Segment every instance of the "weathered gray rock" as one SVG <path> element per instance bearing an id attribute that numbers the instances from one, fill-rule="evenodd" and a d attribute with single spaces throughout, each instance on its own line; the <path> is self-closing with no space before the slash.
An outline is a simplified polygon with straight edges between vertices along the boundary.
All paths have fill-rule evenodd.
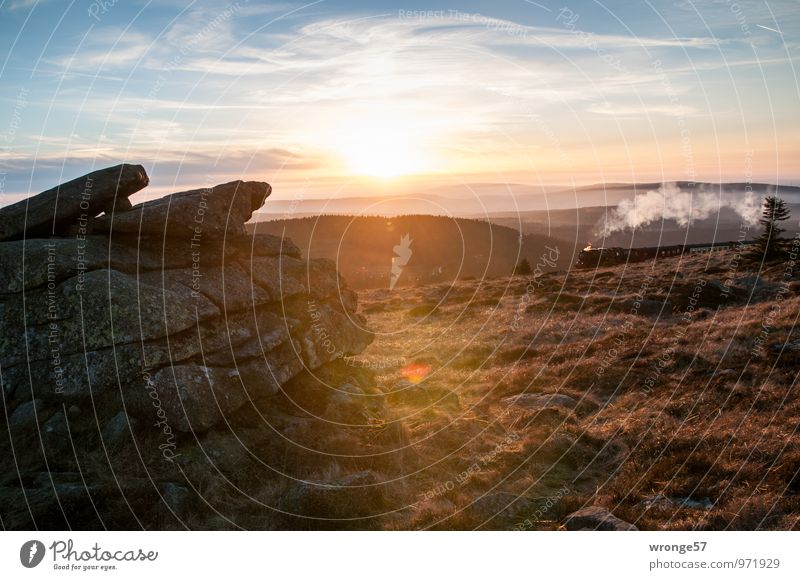
<path id="1" fill-rule="evenodd" d="M 708 308 L 715 309 L 721 306 L 731 305 L 747 297 L 737 286 L 727 286 L 721 281 L 713 279 L 676 283 L 666 289 L 669 293 L 669 301 L 681 311 L 686 311 L 691 308 L 695 311 L 701 308 Z"/>
<path id="2" fill-rule="evenodd" d="M 132 397 L 131 408 L 143 417 L 153 413 L 153 401 L 157 400 L 166 415 L 166 421 L 179 431 L 188 432 L 192 431 L 203 432 L 228 417 L 247 401 L 247 396 L 235 370 L 217 367 L 208 367 L 197 365 L 178 365 L 159 370 L 154 374 L 146 387 L 138 391 L 130 391 L 125 395 Z"/>
<path id="3" fill-rule="evenodd" d="M 252 272 L 253 281 L 261 287 L 269 292 L 272 301 L 281 302 L 293 296 L 301 294 L 310 294 L 309 298 L 322 299 L 334 295 L 340 288 L 340 281 L 335 265 L 331 260 L 323 259 L 317 259 L 305 261 L 287 256 L 277 257 L 257 256 L 247 261 L 241 261 L 247 270 Z"/>
<path id="4" fill-rule="evenodd" d="M 9 400 L 23 397 L 33 389 L 36 396 L 51 399 L 57 396 L 71 398 L 103 393 L 119 389 L 142 388 L 144 371 L 154 371 L 171 364 L 180 364 L 190 360 L 209 365 L 235 367 L 276 378 L 281 385 L 303 369 L 302 346 L 299 341 L 291 338 L 300 324 L 299 320 L 282 317 L 268 310 L 260 309 L 253 312 L 237 312 L 225 318 L 219 317 L 210 318 L 182 332 L 154 340 L 117 345 L 73 354 L 61 354 L 55 359 L 40 361 L 30 365 L 20 364 L 4 369 L 3 383 Z M 265 361 L 265 357 L 271 366 L 272 372 L 255 364 L 245 367 L 249 361 Z"/>
<path id="5" fill-rule="evenodd" d="M 334 426 L 341 433 L 340 426 L 361 427 L 369 426 L 372 428 L 385 420 L 385 396 L 375 385 L 366 389 L 354 384 L 356 376 L 349 375 L 341 363 L 334 365 L 327 365 L 317 370 L 303 372 L 284 387 L 282 391 L 295 409 L 302 411 L 303 415 L 312 417 L 329 427 Z M 351 448 L 348 453 L 356 451 Z"/>
<path id="6" fill-rule="evenodd" d="M 142 280 L 152 280 L 162 276 L 165 284 L 172 288 L 177 284 L 181 284 L 190 290 L 193 297 L 203 296 L 209 299 L 223 312 L 229 313 L 247 309 L 251 310 L 256 307 L 270 302 L 270 294 L 265 290 L 252 282 L 252 278 L 238 262 L 232 261 L 222 266 L 201 267 L 167 271 L 153 275 L 142 276 Z"/>
<path id="7" fill-rule="evenodd" d="M 237 312 L 229 316 L 226 320 L 216 321 L 202 332 L 203 357 L 209 364 L 228 366 L 240 365 L 253 358 L 262 358 L 281 346 L 290 342 L 296 335 L 295 331 L 301 323 L 297 319 L 281 316 L 266 308 L 251 311 Z M 187 335 L 186 340 L 189 350 L 199 354 L 196 336 Z M 301 348 L 298 342 L 297 347 L 298 354 Z"/>
<path id="8" fill-rule="evenodd" d="M 251 272 L 254 282 L 269 293 L 271 301 L 280 301 L 294 295 L 306 293 L 306 287 L 304 279 L 305 262 L 291 257 L 257 256 L 246 261 L 242 260 L 243 265 Z"/>
<path id="9" fill-rule="evenodd" d="M 662 510 L 671 509 L 694 509 L 709 510 L 714 507 L 714 503 L 709 498 L 705 497 L 700 499 L 696 499 L 689 497 L 672 497 L 661 494 L 657 494 L 642 501 L 638 505 L 646 509 L 658 509 Z"/>
<path id="10" fill-rule="evenodd" d="M 49 416 L 46 412 L 45 402 L 40 399 L 34 399 L 34 400 L 23 403 L 16 408 L 9 418 L 8 423 L 9 428 L 14 432 L 29 431 L 31 434 L 36 432 L 36 425 L 47 420 Z"/>
<path id="11" fill-rule="evenodd" d="M 738 278 L 734 280 L 734 288 L 739 291 L 743 298 L 752 302 L 768 299 L 780 293 L 781 286 L 778 284 L 771 283 L 758 276 L 747 276 Z"/>
<path id="12" fill-rule="evenodd" d="M 127 197 L 149 185 L 149 180 L 143 167 L 139 165 L 123 164 L 98 170 L 63 184 L 32 197 L 0 209 L 0 240 L 11 240 L 26 237 L 40 237 L 62 232 L 64 228 L 84 224 L 102 212 L 111 213 L 121 208 L 126 209 L 130 207 Z"/>
<path id="13" fill-rule="evenodd" d="M 236 371 L 249 397 L 254 400 L 273 396 L 280 392 L 281 387 L 292 378 L 302 371 L 302 363 L 297 356 L 293 356 L 288 347 L 276 352 L 272 352 L 268 358 L 258 358 L 250 360 L 238 366 Z"/>
<path id="14" fill-rule="evenodd" d="M 124 411 L 120 411 L 111 419 L 104 426 L 101 433 L 103 445 L 110 449 L 117 449 L 126 444 L 131 442 L 131 430 L 135 428 L 137 421 L 134 417 L 128 416 Z"/>
<path id="15" fill-rule="evenodd" d="M 328 304 L 324 303 L 318 306 L 314 304 L 310 311 L 310 325 L 302 337 L 304 359 L 310 368 L 316 368 L 325 363 L 350 355 L 359 353 L 370 344 L 373 338 L 372 334 L 365 330 L 363 324 L 363 319 L 353 314 L 347 314 Z"/>
<path id="16" fill-rule="evenodd" d="M 706 287 L 711 293 L 713 297 L 719 297 L 726 296 L 732 289 L 722 281 L 713 279 L 709 279 L 711 280 L 707 280 Z"/>
<path id="17" fill-rule="evenodd" d="M 232 475 L 251 466 L 253 459 L 246 446 L 246 440 L 241 437 L 239 432 L 234 433 L 221 431 L 212 431 L 202 436 L 200 448 L 194 451 L 196 458 L 204 457 L 205 461 L 226 475 Z M 208 469 L 207 465 L 202 468 Z"/>
<path id="18" fill-rule="evenodd" d="M 216 425 L 233 419 L 233 414 L 250 400 L 256 400 L 275 395 L 283 385 L 302 370 L 302 363 L 295 354 L 292 366 L 292 355 L 284 356 L 281 352 L 271 354 L 267 359 L 254 359 L 237 368 L 211 367 L 191 364 L 166 367 L 155 372 L 142 388 L 126 390 L 125 396 L 130 399 L 131 408 L 142 418 L 152 413 L 153 400 L 158 400 L 158 406 L 164 410 L 167 419 L 179 431 L 203 432 Z"/>
<path id="19" fill-rule="evenodd" d="M 257 233 L 248 235 L 238 238 L 230 238 L 226 240 L 226 245 L 233 245 L 239 258 L 246 258 L 258 256 L 285 256 L 297 258 L 301 258 L 301 251 L 291 239 L 274 235 Z"/>
<path id="20" fill-rule="evenodd" d="M 0 294 L 10 294 L 17 293 L 49 283 L 58 283 L 67 278 L 77 275 L 79 264 L 88 271 L 100 268 L 107 260 L 108 241 L 90 237 L 87 241 L 74 238 L 29 239 L 0 243 L 0 262 L 3 266 L 0 270 Z"/>
<path id="21" fill-rule="evenodd" d="M 622 313 L 636 314 L 640 316 L 669 316 L 672 312 L 672 304 L 668 301 L 663 302 L 658 300 L 648 299 L 636 300 L 632 299 L 628 299 L 621 302 L 620 306 Z"/>
<path id="22" fill-rule="evenodd" d="M 287 469 L 291 467 L 291 460 L 287 460 L 287 450 L 297 447 L 290 438 L 275 437 L 275 431 L 271 428 L 273 424 L 270 417 L 270 428 L 261 422 L 254 428 L 238 426 L 234 429 L 223 428 L 211 430 L 201 435 L 196 443 L 184 446 L 180 451 L 185 454 L 184 464 L 186 468 L 206 477 L 210 474 L 218 473 L 228 481 L 244 483 L 252 480 L 255 471 L 264 471 L 265 466 L 284 465 Z M 283 429 L 277 429 L 283 434 Z M 266 471 L 271 471 L 267 466 Z"/>
<path id="23" fill-rule="evenodd" d="M 197 499 L 197 494 L 191 489 L 188 486 L 173 482 L 164 482 L 159 485 L 159 489 L 161 496 L 162 502 L 166 504 L 172 510 L 181 515 L 185 515 L 190 511 L 192 504 L 192 500 Z"/>
<path id="24" fill-rule="evenodd" d="M 364 425 L 368 424 L 369 416 L 367 412 L 366 395 L 363 389 L 348 383 L 335 388 L 328 400 L 328 404 L 324 415 L 326 419 L 340 423 L 352 425 Z"/>
<path id="25" fill-rule="evenodd" d="M 325 481 L 302 483 L 289 490 L 282 498 L 281 508 L 291 514 L 324 520 L 329 519 L 341 521 L 327 522 L 337 527 L 346 527 L 347 523 L 340 520 L 354 518 L 367 518 L 371 515 L 378 515 L 373 512 L 386 503 L 383 490 L 375 473 L 364 471 Z M 326 522 L 312 521 L 310 527 L 324 526 Z M 368 526 L 369 521 L 362 521 L 355 525 L 362 528 Z"/>
<path id="26" fill-rule="evenodd" d="M 197 325 L 199 321 L 219 316 L 220 310 L 203 295 L 193 295 L 191 289 L 181 284 L 171 284 L 157 273 L 136 278 L 114 270 L 97 270 L 80 277 L 71 278 L 52 289 L 42 289 L 15 296 L 4 304 L 0 317 L 0 361 L 5 366 L 14 366 L 26 360 L 32 362 L 110 347 L 115 344 L 125 344 L 150 340 L 181 332 Z"/>
<path id="27" fill-rule="evenodd" d="M 372 425 L 385 419 L 385 396 L 381 389 L 375 385 L 372 373 L 364 369 L 358 369 L 348 365 L 342 360 L 337 360 L 315 369 L 307 369 L 282 387 L 282 392 L 290 404 L 290 412 L 302 411 L 301 415 L 315 417 L 328 426 L 330 422 L 361 426 Z"/>
<path id="28" fill-rule="evenodd" d="M 157 270 L 162 271 L 185 268 L 203 268 L 218 267 L 225 263 L 226 259 L 231 260 L 237 254 L 235 246 L 212 241 L 200 247 L 193 243 L 191 239 L 170 238 L 159 235 L 139 236 L 134 234 L 116 233 L 111 238 L 111 248 L 112 268 L 128 273 L 144 272 Z M 93 236 L 104 240 L 108 243 L 108 236 Z"/>
<path id="29" fill-rule="evenodd" d="M 42 437 L 48 456 L 54 456 L 58 459 L 69 457 L 72 449 L 72 439 L 67 418 L 63 411 L 59 411 L 54 414 L 42 425 L 41 432 Z"/>
<path id="30" fill-rule="evenodd" d="M 97 519 L 97 507 L 98 491 L 97 486 L 88 485 L 81 480 L 81 474 L 75 473 L 75 482 L 63 482 L 54 477 L 60 474 L 54 474 L 52 483 L 48 474 L 47 481 L 41 485 L 24 489 L 19 486 L 13 487 L 0 487 L 0 505 L 4 506 L 3 522 L 6 529 L 24 530 L 41 529 L 63 530 L 77 527 L 78 522 L 83 529 L 99 529 L 110 524 L 107 516 L 104 522 Z"/>
<path id="31" fill-rule="evenodd" d="M 127 388 L 141 384 L 143 371 L 150 368 L 163 366 L 170 363 L 170 351 L 163 340 L 151 343 L 122 345 L 61 356 L 53 361 L 38 361 L 31 365 L 21 364 L 6 369 L 4 373 L 5 384 L 14 389 L 14 399 L 22 398 L 32 387 L 36 396 L 46 399 L 86 397 L 91 393 L 98 395 L 123 387 Z"/>
<path id="32" fill-rule="evenodd" d="M 800 352 L 800 340 L 792 340 L 794 341 L 779 342 L 770 346 L 770 351 L 775 354 L 796 354 Z"/>
<path id="33" fill-rule="evenodd" d="M 590 506 L 572 513 L 565 518 L 565 526 L 567 530 L 576 531 L 576 530 L 609 531 L 635 531 L 639 529 L 634 525 L 624 521 L 613 515 L 608 509 L 598 506 Z"/>
<path id="34" fill-rule="evenodd" d="M 215 240 L 222 240 L 232 236 L 244 236 L 246 232 L 244 224 L 264 202 L 271 192 L 271 185 L 261 182 L 234 181 L 212 187 L 177 193 L 137 205 L 127 212 L 116 212 L 113 216 L 103 216 L 94 222 L 94 231 L 111 232 L 115 237 L 119 233 L 182 239 L 195 242 L 198 250 L 202 252 L 204 246 Z"/>
<path id="35" fill-rule="evenodd" d="M 184 270 L 189 273 L 188 279 L 191 284 L 193 272 L 198 272 L 199 280 L 212 275 L 225 265 L 226 268 L 241 267 L 235 260 L 245 258 L 253 243 L 250 237 L 237 238 L 235 242 L 226 241 L 226 245 L 206 246 L 202 252 L 192 248 L 190 241 L 170 240 L 166 244 L 164 239 L 115 236 L 112 242 L 105 236 L 90 235 L 85 237 L 41 238 L 12 241 L 0 243 L 0 261 L 4 266 L 0 271 L 0 294 L 13 294 L 54 283 L 99 269 L 111 269 L 132 275 L 152 271 Z M 276 245 L 279 252 L 280 240 L 266 242 L 265 246 Z M 285 245 L 290 249 L 298 250 L 290 242 Z M 267 253 L 270 249 L 256 248 Z"/>

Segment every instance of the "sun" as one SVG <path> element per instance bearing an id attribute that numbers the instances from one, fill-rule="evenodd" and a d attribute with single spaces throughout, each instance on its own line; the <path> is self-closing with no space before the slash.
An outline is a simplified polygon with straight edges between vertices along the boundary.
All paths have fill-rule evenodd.
<path id="1" fill-rule="evenodd" d="M 351 121 L 339 127 L 339 135 L 335 146 L 339 155 L 344 161 L 351 174 L 381 178 L 391 178 L 424 172 L 430 166 L 430 156 L 426 153 L 423 140 L 424 135 L 419 134 L 419 127 L 414 123 L 405 123 L 398 119 L 373 117 Z"/>

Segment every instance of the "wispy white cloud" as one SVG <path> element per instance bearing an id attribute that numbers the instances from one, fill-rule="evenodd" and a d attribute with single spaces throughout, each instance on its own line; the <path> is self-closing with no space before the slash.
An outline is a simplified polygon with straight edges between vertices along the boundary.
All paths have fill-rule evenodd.
<path id="1" fill-rule="evenodd" d="M 82 73 L 126 69 L 133 65 L 145 55 L 154 40 L 148 35 L 130 30 L 109 27 L 104 29 L 100 29 L 88 37 L 88 42 L 74 55 L 65 55 L 47 60 L 47 64 L 53 66 L 67 74 L 78 74 Z"/>
<path id="2" fill-rule="evenodd" d="M 240 3 L 234 3 L 227 5 L 218 3 L 213 5 L 208 4 L 192 4 L 190 9 L 186 10 L 166 31 L 159 40 L 168 42 L 171 46 L 181 49 L 187 46 L 191 46 L 193 50 L 212 53 L 226 51 L 236 44 L 237 40 L 234 30 L 234 19 L 241 9 Z"/>
<path id="3" fill-rule="evenodd" d="M 31 8 L 39 4 L 43 4 L 48 0 L 15 0 L 10 2 L 6 6 L 7 10 L 12 11 L 16 11 Z"/>
<path id="4" fill-rule="evenodd" d="M 278 17 L 293 6 L 244 4 L 222 17 L 219 4 L 197 3 L 161 34 L 153 30 L 98 27 L 74 59 L 62 55 L 49 61 L 46 71 L 58 71 L 66 78 L 53 107 L 77 116 L 77 133 L 106 136 L 103 140 L 36 141 L 38 154 L 54 160 L 69 154 L 87 160 L 93 155 L 157 155 L 173 164 L 198 158 L 198 168 L 223 153 L 232 155 L 231 166 L 246 165 L 247 151 L 255 152 L 259 167 L 296 169 L 325 167 L 342 134 L 365 120 L 387 121 L 412 128 L 422 146 L 501 158 L 510 138 L 518 147 L 552 154 L 553 145 L 527 121 L 535 117 L 553 125 L 560 144 L 574 152 L 613 140 L 608 131 L 609 120 L 648 118 L 660 135 L 677 134 L 675 116 L 705 122 L 732 102 L 719 79 L 727 74 L 738 81 L 765 65 L 785 66 L 792 59 L 774 39 L 755 54 L 748 38 L 717 38 L 696 28 L 679 38 L 650 35 L 591 34 L 591 41 L 553 22 L 553 26 L 527 26 L 508 20 L 488 18 L 476 21 L 455 18 L 401 19 L 396 14 L 294 21 L 280 28 L 252 26 L 255 16 Z M 613 66 L 598 55 L 599 48 L 619 59 L 621 66 Z M 86 95 L 84 75 L 102 80 Z M 665 75 L 673 98 L 665 97 Z M 741 120 L 755 114 L 748 110 L 736 116 Z M 21 138 L 16 149 L 23 156 L 24 144 Z M 720 118 L 720 131 L 729 119 Z"/>
<path id="5" fill-rule="evenodd" d="M 698 115 L 698 111 L 693 107 L 676 104 L 645 104 L 634 105 L 617 103 L 613 104 L 607 102 L 603 103 L 595 103 L 586 107 L 586 111 L 594 114 L 601 115 L 613 116 L 617 118 L 643 118 L 655 115 L 660 115 L 685 118 Z"/>

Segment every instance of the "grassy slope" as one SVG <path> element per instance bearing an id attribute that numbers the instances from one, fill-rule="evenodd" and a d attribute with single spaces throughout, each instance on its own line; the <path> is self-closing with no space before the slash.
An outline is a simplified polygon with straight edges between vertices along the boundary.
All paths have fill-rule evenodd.
<path id="1" fill-rule="evenodd" d="M 354 364 L 373 363 L 380 388 L 389 394 L 389 421 L 403 431 L 408 460 L 392 480 L 395 513 L 384 521 L 388 528 L 497 528 L 556 529 L 564 515 L 584 505 L 600 504 L 643 529 L 798 529 L 800 512 L 800 449 L 797 431 L 800 419 L 796 380 L 800 356 L 787 347 L 780 356 L 769 346 L 800 338 L 794 329 L 800 306 L 796 282 L 781 285 L 783 269 L 777 266 L 761 271 L 761 279 L 775 283 L 748 293 L 745 266 L 731 251 L 712 256 L 693 256 L 592 271 L 548 273 L 534 278 L 534 292 L 525 294 L 530 278 L 506 278 L 415 288 L 363 291 L 359 298 L 377 339 Z M 502 399 L 519 393 L 563 393 L 578 401 L 577 408 L 528 411 Z M 429 365 L 429 374 L 417 385 L 408 381 L 401 367 L 409 362 Z M 724 281 L 730 274 L 741 283 L 725 298 L 713 281 Z M 769 323 L 763 353 L 750 352 L 765 320 Z M 694 316 L 684 317 L 700 280 L 709 281 L 697 292 Z M 653 301 L 631 306 L 638 292 Z M 780 310 L 773 308 L 780 292 Z"/>

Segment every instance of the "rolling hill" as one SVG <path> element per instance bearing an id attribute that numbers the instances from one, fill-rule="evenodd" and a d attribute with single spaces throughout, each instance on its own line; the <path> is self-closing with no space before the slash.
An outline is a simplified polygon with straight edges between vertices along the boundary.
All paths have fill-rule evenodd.
<path id="1" fill-rule="evenodd" d="M 563 242 L 539 233 L 532 233 L 521 236 L 518 230 L 480 220 L 421 215 L 411 215 L 388 218 L 384 217 L 324 216 L 258 222 L 248 225 L 253 232 L 291 238 L 309 258 L 328 258 L 336 261 L 338 269 L 353 288 L 389 288 L 395 247 L 407 236 L 411 255 L 397 280 L 399 286 L 455 281 L 460 279 L 508 276 L 523 257 L 534 266 L 545 252 L 549 256 L 548 246 L 556 249 L 555 266 L 566 267 L 574 260 Z"/>

